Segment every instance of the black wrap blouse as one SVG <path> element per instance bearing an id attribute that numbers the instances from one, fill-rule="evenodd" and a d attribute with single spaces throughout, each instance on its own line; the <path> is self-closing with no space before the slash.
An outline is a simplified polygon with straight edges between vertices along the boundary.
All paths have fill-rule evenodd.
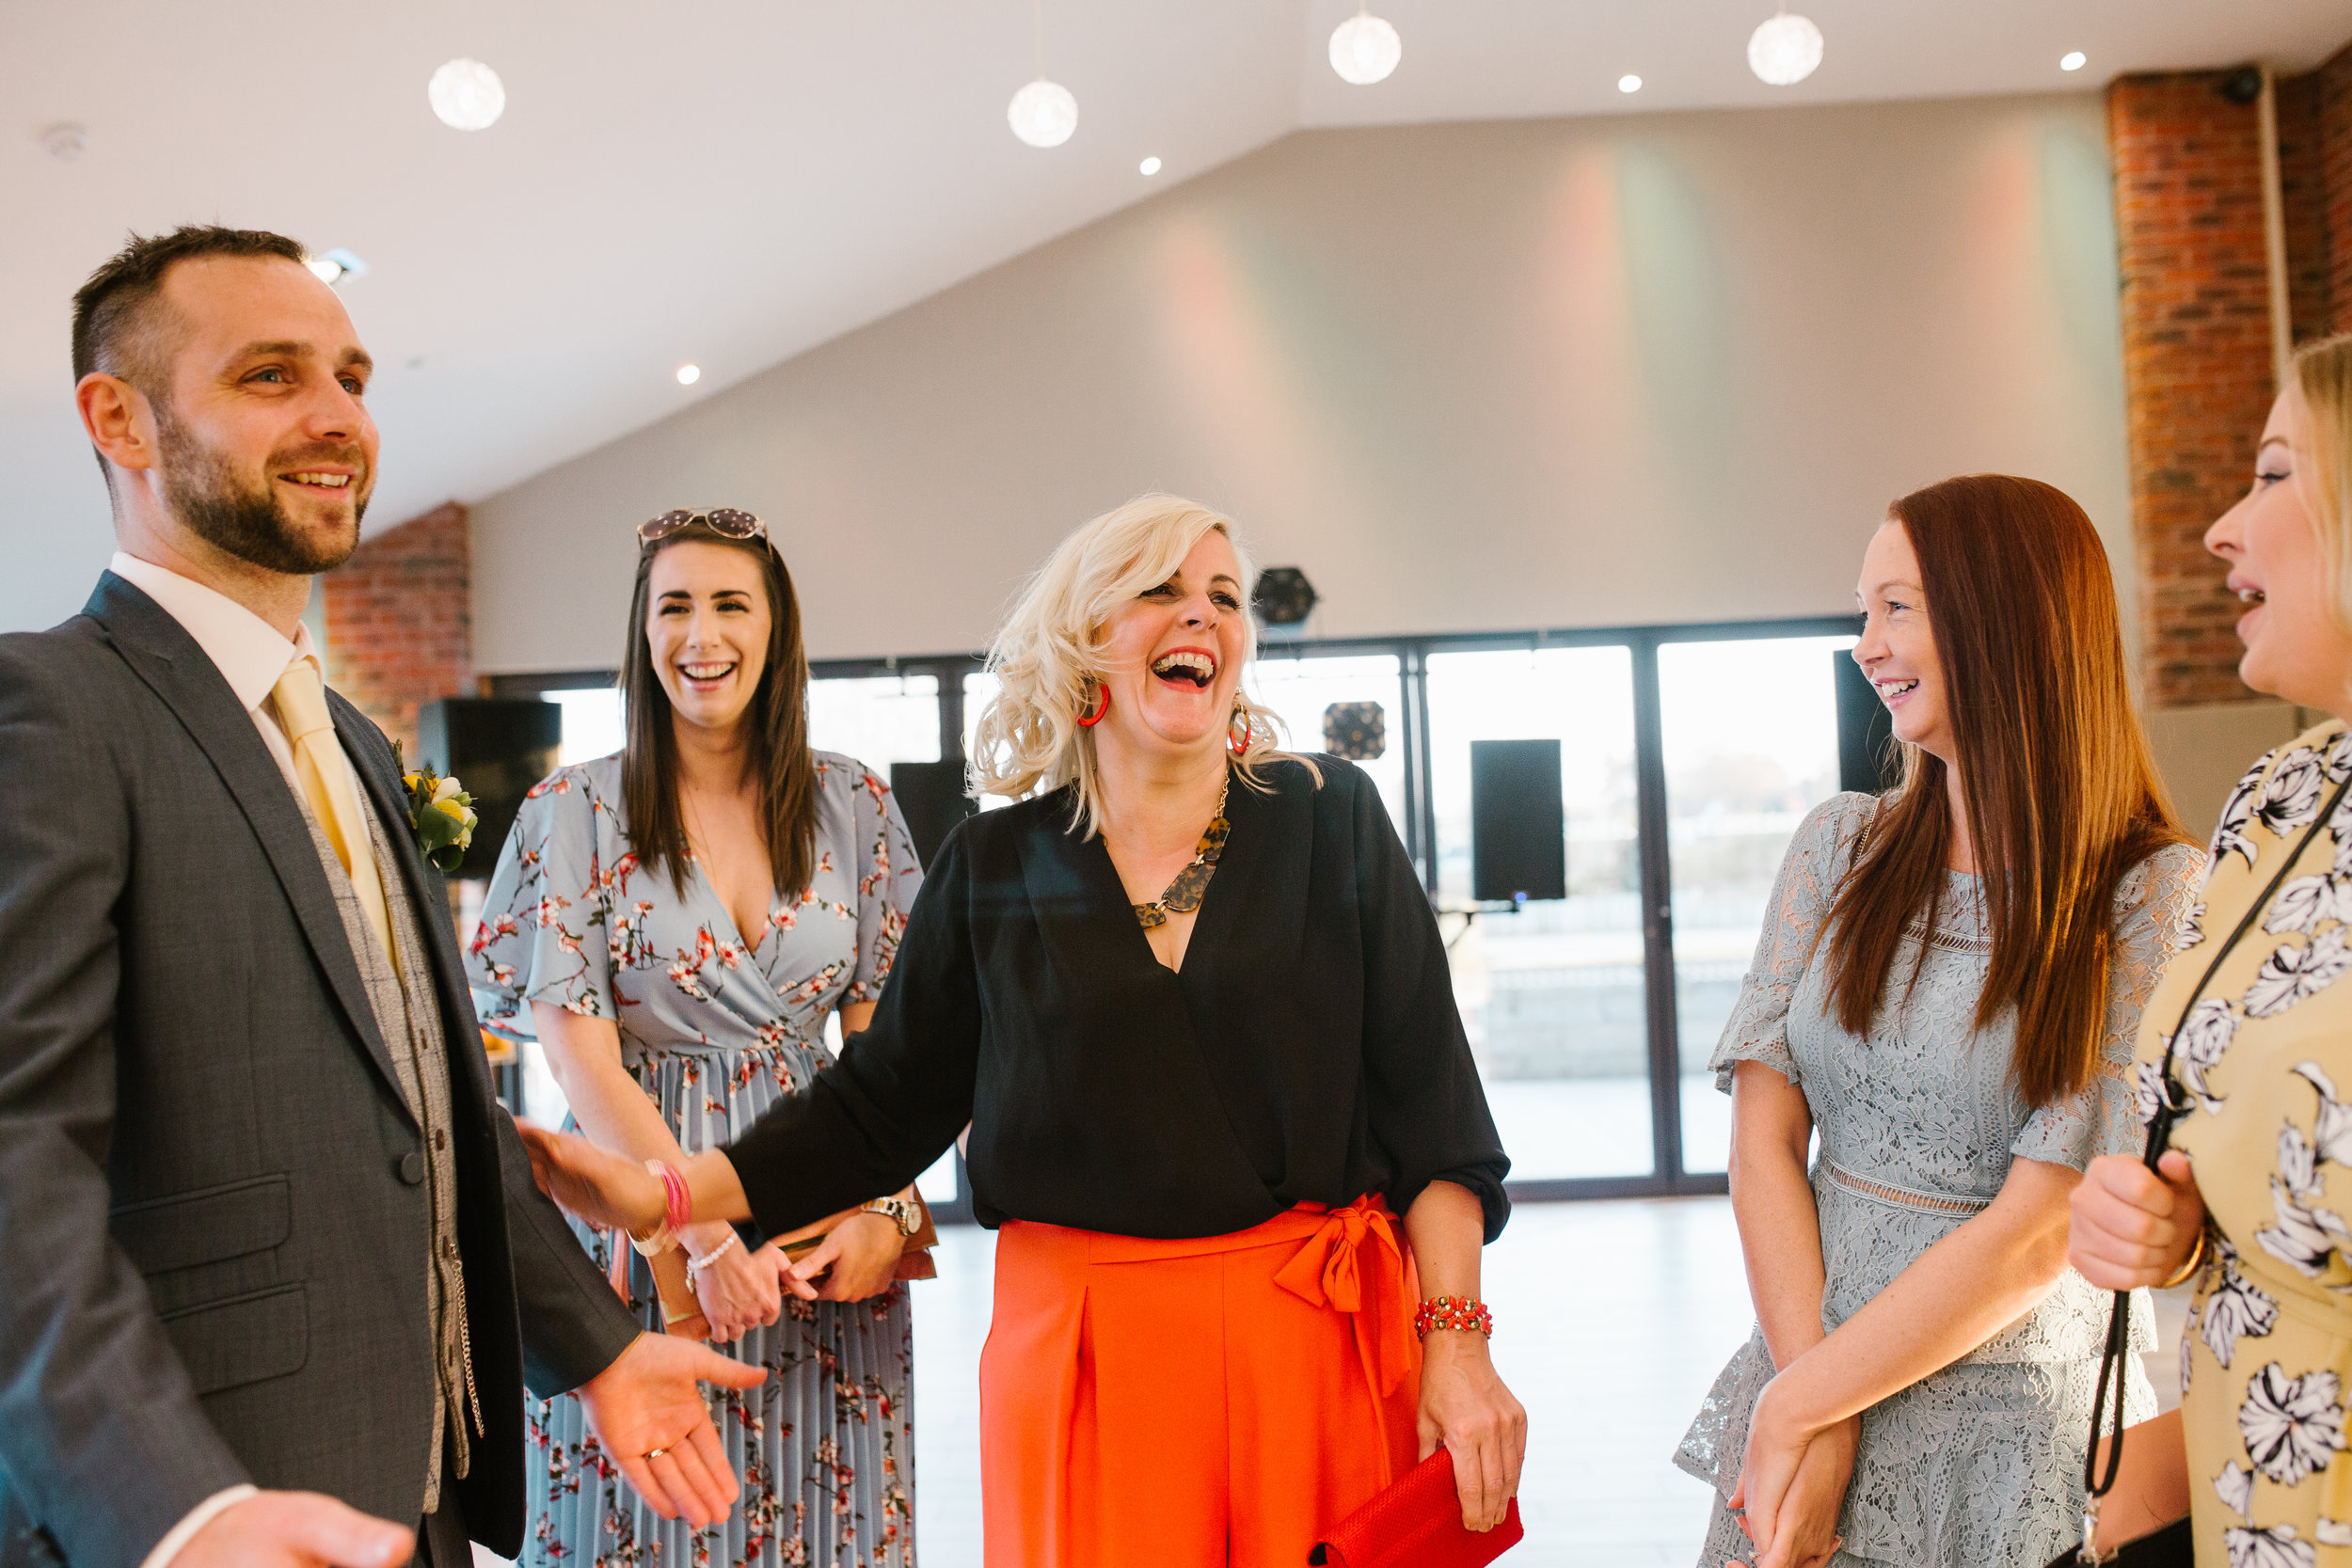
<path id="1" fill-rule="evenodd" d="M 910 1183 L 971 1123 L 968 1165 L 976 1218 L 992 1227 L 1010 1218 L 1146 1238 L 1191 1238 L 1245 1230 L 1304 1200 L 1338 1206 L 1376 1192 L 1401 1215 L 1432 1179 L 1454 1180 L 1479 1196 L 1490 1241 L 1506 1220 L 1505 1159 L 1465 1038 L 1433 911 L 1370 779 L 1349 763 L 1320 756 L 1321 787 L 1297 761 L 1262 766 L 1263 794 L 1236 776 L 1228 796 L 1230 836 L 1178 973 L 1156 960 L 1101 839 L 1076 835 L 1068 790 L 968 818 L 948 837 L 917 897 L 873 1022 L 803 1094 L 777 1104 L 728 1149 L 761 1230 L 773 1235 Z"/>

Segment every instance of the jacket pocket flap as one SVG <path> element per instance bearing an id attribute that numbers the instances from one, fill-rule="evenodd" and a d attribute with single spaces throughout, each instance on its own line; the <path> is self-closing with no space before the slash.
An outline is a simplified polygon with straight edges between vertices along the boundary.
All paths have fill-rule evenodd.
<path id="1" fill-rule="evenodd" d="M 111 1233 L 144 1275 L 215 1262 L 273 1248 L 284 1243 L 291 1230 L 290 1183 L 284 1176 L 272 1176 L 215 1188 L 128 1205 L 114 1210 L 110 1219 Z"/>
<path id="2" fill-rule="evenodd" d="M 307 1287 L 298 1284 L 211 1304 L 164 1317 L 162 1323 L 199 1395 L 296 1372 L 307 1363 Z"/>

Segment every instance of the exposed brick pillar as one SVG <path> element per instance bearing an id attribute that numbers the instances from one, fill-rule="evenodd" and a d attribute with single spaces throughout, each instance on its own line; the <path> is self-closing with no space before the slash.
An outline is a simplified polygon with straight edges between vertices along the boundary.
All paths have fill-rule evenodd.
<path id="1" fill-rule="evenodd" d="M 2310 78 L 2315 85 L 2319 183 L 2315 201 L 2323 213 L 2323 242 L 2326 247 L 2331 333 L 2352 332 L 2352 44 L 2348 44 Z"/>
<path id="2" fill-rule="evenodd" d="M 2281 192 L 2288 266 L 2292 337 L 2299 344 L 2332 332 L 2333 284 L 2329 239 L 2324 115 L 2325 72 L 2279 80 L 2277 93 Z"/>
<path id="3" fill-rule="evenodd" d="M 2223 98 L 2218 71 L 2121 77 L 2108 87 L 2107 105 L 2116 190 L 2132 507 L 2140 570 L 2145 698 L 2155 708 L 2238 701 L 2253 695 L 2235 677 L 2239 647 L 2232 627 L 2239 608 L 2222 586 L 2227 570 L 2201 545 L 2204 530 L 2243 493 L 2273 390 L 2258 110 Z"/>
<path id="4" fill-rule="evenodd" d="M 326 577 L 326 666 L 333 685 L 414 755 L 417 714 L 423 702 L 472 692 L 475 685 L 470 653 L 469 541 L 467 508 L 452 502 L 363 542 L 347 563 Z"/>

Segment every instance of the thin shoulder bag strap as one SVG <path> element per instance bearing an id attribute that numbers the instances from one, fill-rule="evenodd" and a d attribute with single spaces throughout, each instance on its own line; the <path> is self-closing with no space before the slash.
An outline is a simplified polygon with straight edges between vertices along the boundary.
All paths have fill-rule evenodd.
<path id="1" fill-rule="evenodd" d="M 2149 1126 L 2142 1161 L 2152 1172 L 2169 1148 L 2172 1125 L 2186 1109 L 2182 1089 L 2172 1075 L 2177 1038 L 2223 963 L 2268 907 L 2280 885 L 2299 863 L 2313 838 L 2331 819 L 2352 787 L 2352 776 L 2347 776 L 2282 861 L 2280 867 L 2217 951 L 2181 1011 L 2173 1031 L 2168 1036 L 2159 1078 L 2161 1101 Z M 2129 1291 L 2116 1291 L 2094 1399 L 2091 1436 L 2085 1465 L 2085 1481 L 2090 1502 L 2090 1519 L 2095 1520 L 2096 1505 L 2113 1487 L 2119 1475 L 2123 1443 L 2123 1420 L 2128 1347 Z M 2101 1428 L 2111 1409 L 2113 1437 L 2103 1478 L 2099 1468 Z"/>

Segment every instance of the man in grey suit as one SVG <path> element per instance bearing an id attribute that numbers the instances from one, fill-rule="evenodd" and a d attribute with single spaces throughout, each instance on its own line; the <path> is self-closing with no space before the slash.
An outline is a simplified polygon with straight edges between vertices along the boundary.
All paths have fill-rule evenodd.
<path id="1" fill-rule="evenodd" d="M 697 1380 L 752 1386 L 763 1374 L 687 1340 L 643 1334 L 532 1182 L 512 1122 L 495 1102 L 439 879 L 420 854 L 389 744 L 359 712 L 325 689 L 300 618 L 315 574 L 349 557 L 376 472 L 377 436 L 364 404 L 370 363 L 339 300 L 278 235 L 203 228 L 132 243 L 75 299 L 76 401 L 110 490 L 119 551 L 81 615 L 48 632 L 0 637 L 0 1568 L 63 1561 L 84 1568 L 431 1564 L 466 1568 L 469 1535 L 511 1557 L 522 1547 L 523 1392 L 578 1394 L 612 1459 L 659 1511 L 706 1524 L 737 1495 Z"/>

